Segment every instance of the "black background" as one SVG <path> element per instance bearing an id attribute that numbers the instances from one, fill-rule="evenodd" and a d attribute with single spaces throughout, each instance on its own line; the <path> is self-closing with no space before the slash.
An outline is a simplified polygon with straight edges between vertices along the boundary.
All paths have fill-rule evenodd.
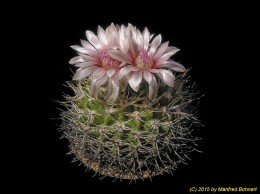
<path id="1" fill-rule="evenodd" d="M 257 131 L 259 127 L 256 123 L 259 116 L 253 112 L 258 104 L 256 94 L 257 78 L 254 74 L 257 61 L 252 61 L 254 40 L 251 36 L 255 33 L 254 12 L 244 5 L 190 4 L 183 6 L 161 2 L 145 4 L 122 1 L 119 9 L 112 3 L 81 3 L 53 5 L 40 4 L 34 5 L 29 11 L 18 25 L 20 31 L 27 29 L 24 38 L 24 44 L 29 47 L 25 54 L 32 57 L 30 61 L 24 61 L 27 66 L 24 80 L 28 87 L 27 95 L 34 93 L 34 97 L 25 98 L 29 101 L 31 113 L 23 120 L 26 124 L 27 139 L 23 141 L 24 148 L 22 154 L 23 165 L 19 167 L 22 171 L 19 181 L 26 180 L 22 187 L 29 188 L 35 185 L 39 190 L 54 191 L 66 191 L 88 193 L 92 190 L 104 190 L 108 192 L 148 192 L 152 191 L 163 192 L 169 191 L 174 194 L 176 190 L 180 193 L 188 192 L 189 188 L 193 186 L 202 187 L 254 187 L 259 186 L 259 160 L 255 157 L 259 156 Z M 200 129 L 199 134 L 202 139 L 199 148 L 203 153 L 193 153 L 188 165 L 180 165 L 173 175 L 154 176 L 153 180 L 138 181 L 129 185 L 127 181 L 119 182 L 109 177 L 99 181 L 98 176 L 92 177 L 94 172 L 84 172 L 85 168 L 75 163 L 71 163 L 72 157 L 67 155 L 68 149 L 68 141 L 59 139 L 61 135 L 57 130 L 60 121 L 55 119 L 59 116 L 58 103 L 54 100 L 62 100 L 62 94 L 70 91 L 62 85 L 72 78 L 74 69 L 68 64 L 69 59 L 77 54 L 68 46 L 80 44 L 80 39 L 86 39 L 85 34 L 86 29 L 96 32 L 98 24 L 105 28 L 112 23 L 125 25 L 129 22 L 141 29 L 147 26 L 150 32 L 157 34 L 161 33 L 164 41 L 170 40 L 170 44 L 181 49 L 173 58 L 188 68 L 192 67 L 190 73 L 192 81 L 196 83 L 201 94 L 205 94 L 200 103 L 199 116 L 204 126 Z M 245 14 L 246 10 L 250 14 Z"/>

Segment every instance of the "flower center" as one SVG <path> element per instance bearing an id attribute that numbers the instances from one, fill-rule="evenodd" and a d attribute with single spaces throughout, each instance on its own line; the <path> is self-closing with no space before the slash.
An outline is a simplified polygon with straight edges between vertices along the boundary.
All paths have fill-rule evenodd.
<path id="1" fill-rule="evenodd" d="M 105 52 L 100 53 L 100 56 L 101 64 L 103 67 L 111 69 L 111 68 L 118 69 L 120 64 L 122 63 L 114 59 L 109 55 L 107 51 L 103 51 Z"/>
<path id="2" fill-rule="evenodd" d="M 153 62 L 151 58 L 150 58 L 146 52 L 142 52 L 142 54 L 141 52 L 137 58 L 136 57 L 135 63 L 136 67 L 137 67 L 142 70 L 151 68 L 153 64 Z"/>

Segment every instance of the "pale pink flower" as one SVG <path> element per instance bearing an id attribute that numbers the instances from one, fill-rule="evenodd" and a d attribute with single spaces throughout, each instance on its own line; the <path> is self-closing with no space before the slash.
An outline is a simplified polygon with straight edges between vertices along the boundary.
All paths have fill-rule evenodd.
<path id="1" fill-rule="evenodd" d="M 87 77 L 91 76 L 91 80 L 90 95 L 96 98 L 102 85 L 108 83 L 108 96 L 112 99 L 116 99 L 119 94 L 119 80 L 117 76 L 120 68 L 121 63 L 124 65 L 124 63 L 112 58 L 108 53 L 111 49 L 117 48 L 118 33 L 116 27 L 112 24 L 104 30 L 100 25 L 97 30 L 97 37 L 92 31 L 86 31 L 86 34 L 88 41 L 80 40 L 83 47 L 79 46 L 72 46 L 70 47 L 77 51 L 79 56 L 72 58 L 68 63 L 73 64 L 78 68 L 72 80 L 81 80 Z"/>
<path id="2" fill-rule="evenodd" d="M 158 86 L 155 74 L 167 85 L 172 87 L 174 84 L 175 77 L 170 70 L 179 72 L 183 72 L 186 70 L 183 65 L 172 60 L 169 58 L 173 55 L 180 49 L 172 46 L 168 46 L 169 42 L 161 43 L 162 38 L 160 34 L 151 41 L 153 35 L 150 34 L 146 27 L 142 33 L 136 28 L 129 23 L 128 28 L 122 25 L 118 30 L 118 39 L 119 45 L 117 50 L 112 50 L 108 51 L 111 57 L 118 61 L 126 63 L 126 65 L 120 69 L 118 75 L 118 79 L 126 79 L 131 87 L 134 91 L 138 91 L 141 83 L 143 79 L 148 83 L 149 87 L 149 99 L 156 97 L 157 93 Z"/>

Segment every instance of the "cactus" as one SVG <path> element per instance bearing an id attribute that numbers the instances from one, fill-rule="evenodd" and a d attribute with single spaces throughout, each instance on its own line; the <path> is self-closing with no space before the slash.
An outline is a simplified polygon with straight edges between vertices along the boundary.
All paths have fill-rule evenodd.
<path id="1" fill-rule="evenodd" d="M 189 79 L 187 75 L 187 71 L 182 71 L 169 74 L 175 79 L 173 84 L 169 87 L 170 81 L 165 80 L 162 73 L 155 76 L 151 79 L 161 78 L 154 88 L 145 82 L 140 81 L 138 85 L 138 90 L 134 83 L 122 87 L 125 75 L 120 77 L 120 72 L 122 68 L 117 68 L 122 61 L 112 52 L 106 52 L 110 56 L 101 59 L 102 68 L 112 64 L 118 77 L 108 76 L 107 80 L 97 86 L 93 84 L 99 80 L 92 77 L 86 76 L 82 78 L 81 72 L 77 71 L 74 77 L 79 78 L 74 81 L 67 82 L 68 86 L 73 90 L 74 96 L 65 96 L 65 102 L 61 103 L 67 108 L 61 112 L 62 123 L 60 128 L 63 132 L 63 137 L 69 140 L 70 144 L 70 153 L 88 168 L 104 176 L 109 176 L 121 179 L 132 179 L 130 180 L 149 178 L 166 172 L 170 173 L 176 169 L 179 163 L 184 163 L 188 157 L 189 153 L 196 150 L 196 142 L 198 138 L 192 136 L 192 127 L 200 122 L 195 115 L 196 108 L 192 105 L 196 97 L 193 86 L 190 86 Z M 151 57 L 148 61 L 141 55 L 137 55 L 137 59 L 134 64 L 143 72 L 152 66 L 154 62 Z M 72 60 L 80 63 L 78 67 L 85 62 L 81 57 Z M 116 32 L 121 32 L 118 27 Z M 87 38 L 91 41 L 91 36 Z M 144 80 L 149 80 L 145 76 Z M 93 92 L 93 87 L 97 90 Z M 129 77 L 127 81 L 132 80 Z"/>

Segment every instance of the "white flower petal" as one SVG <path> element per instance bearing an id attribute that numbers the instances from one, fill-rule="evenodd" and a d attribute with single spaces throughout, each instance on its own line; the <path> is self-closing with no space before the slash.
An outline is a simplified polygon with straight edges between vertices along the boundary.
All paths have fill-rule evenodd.
<path id="1" fill-rule="evenodd" d="M 168 47 L 168 48 L 164 54 L 156 61 L 155 66 L 156 66 L 165 62 L 166 61 L 173 55 L 181 49 L 179 49 L 175 47 Z"/>
<path id="2" fill-rule="evenodd" d="M 99 61 L 99 58 L 94 56 L 94 57 L 80 53 L 77 53 L 86 61 L 93 61 L 97 63 L 98 65 Z"/>
<path id="3" fill-rule="evenodd" d="M 111 79 L 110 78 L 109 83 L 111 90 L 110 88 L 110 94 L 108 94 L 110 100 L 114 101 L 118 98 L 120 89 L 119 85 L 119 81 L 115 79 Z"/>
<path id="4" fill-rule="evenodd" d="M 150 56 L 153 56 L 158 47 L 160 46 L 162 38 L 160 33 L 159 35 L 158 35 L 154 38 L 152 42 L 149 50 L 148 53 Z"/>
<path id="5" fill-rule="evenodd" d="M 154 35 L 155 34 L 151 34 L 149 37 L 149 41 L 152 40 L 152 39 Z"/>
<path id="6" fill-rule="evenodd" d="M 141 30 L 136 30 L 137 34 L 136 32 L 136 38 L 135 39 L 137 46 L 137 47 L 139 51 L 139 52 L 143 51 L 143 36 L 141 32 L 139 31 Z"/>
<path id="7" fill-rule="evenodd" d="M 99 68 L 95 70 L 91 77 L 92 80 L 96 80 L 102 77 L 106 74 L 106 69 L 105 69 L 101 67 L 99 67 Z"/>
<path id="8" fill-rule="evenodd" d="M 107 72 L 108 77 L 112 77 L 115 73 L 116 72 L 115 69 L 109 69 Z"/>
<path id="9" fill-rule="evenodd" d="M 108 45 L 113 45 L 115 44 L 115 40 L 118 39 L 118 35 L 119 36 L 116 28 L 114 24 L 112 23 L 111 25 L 106 28 L 106 32 L 107 42 Z"/>
<path id="10" fill-rule="evenodd" d="M 144 76 L 144 78 L 148 83 L 149 85 L 152 80 L 152 74 L 148 71 L 144 71 L 143 78 Z"/>
<path id="11" fill-rule="evenodd" d="M 101 86 L 102 85 L 107 81 L 108 77 L 109 76 L 106 75 L 102 76 L 97 79 L 96 79 L 92 81 L 95 82 L 97 86 Z"/>
<path id="12" fill-rule="evenodd" d="M 134 91 L 138 91 L 140 84 L 142 80 L 142 76 L 143 72 L 141 71 L 138 71 L 134 72 L 134 73 L 132 77 L 129 81 L 129 83 L 131 87 Z"/>
<path id="13" fill-rule="evenodd" d="M 129 83 L 130 87 L 135 91 L 137 92 L 139 90 L 139 86 L 141 85 L 139 85 L 136 87 L 135 88 L 130 78 Z"/>
<path id="14" fill-rule="evenodd" d="M 107 45 L 107 39 L 106 34 L 104 30 L 101 26 L 98 26 L 98 30 L 97 31 L 98 37 L 100 41 L 100 42 L 102 45 L 103 46 Z"/>
<path id="15" fill-rule="evenodd" d="M 120 89 L 123 93 L 125 91 L 128 85 L 129 79 L 130 79 L 132 75 L 130 75 L 131 73 L 123 77 L 120 81 Z"/>
<path id="16" fill-rule="evenodd" d="M 143 32 L 143 47 L 144 51 L 147 51 L 149 44 L 149 39 L 150 37 L 149 36 L 150 34 L 147 28 L 145 27 L 144 31 Z"/>
<path id="17" fill-rule="evenodd" d="M 181 63 L 173 62 L 174 63 L 174 67 L 170 68 L 173 70 L 177 72 L 185 72 L 186 70 L 186 69 L 183 65 L 179 64 Z"/>
<path id="18" fill-rule="evenodd" d="M 149 85 L 149 99 L 154 99 L 157 95 L 158 87 L 157 82 L 154 76 L 155 75 L 152 75 L 152 79 Z"/>
<path id="19" fill-rule="evenodd" d="M 125 62 L 121 62 L 121 65 L 120 63 L 119 68 L 121 68 L 127 64 Z"/>
<path id="20" fill-rule="evenodd" d="M 132 71 L 136 71 L 139 69 L 132 65 L 128 65 L 126 66 L 125 66 L 121 69 L 120 70 L 118 74 L 118 79 L 120 80 L 121 79 L 130 72 Z"/>
<path id="21" fill-rule="evenodd" d="M 155 67 L 158 68 L 168 68 L 178 72 L 185 72 L 186 70 L 186 68 L 184 66 L 177 62 L 173 61 L 167 61 L 162 64 L 158 66 Z"/>
<path id="22" fill-rule="evenodd" d="M 164 53 L 168 47 L 169 42 L 166 42 L 162 44 L 158 49 L 156 53 L 153 58 L 154 60 L 155 61 L 159 59 Z"/>
<path id="23" fill-rule="evenodd" d="M 137 29 L 134 27 L 129 25 L 129 27 L 131 30 L 131 38 L 133 42 L 134 48 L 136 48 L 136 51 L 140 53 L 141 51 L 142 53 L 143 47 L 143 36 L 141 32 Z"/>
<path id="24" fill-rule="evenodd" d="M 135 45 L 133 41 L 129 36 L 128 41 L 130 50 L 132 55 L 134 59 L 139 55 L 139 52 L 136 45 Z"/>
<path id="25" fill-rule="evenodd" d="M 90 91 L 90 96 L 97 97 L 100 90 L 100 87 L 107 82 L 108 76 L 106 75 L 104 76 L 103 76 L 99 79 L 93 80 L 91 84 Z"/>
<path id="26" fill-rule="evenodd" d="M 84 48 L 77 45 L 72 45 L 74 46 L 70 46 L 70 47 L 78 52 L 85 54 L 86 54 L 90 53 Z"/>
<path id="27" fill-rule="evenodd" d="M 98 51 L 102 51 L 102 47 L 99 40 L 95 34 L 91 31 L 86 31 L 86 35 L 88 40 Z"/>
<path id="28" fill-rule="evenodd" d="M 172 46 L 168 46 L 168 47 L 165 52 L 164 55 L 168 53 L 171 53 L 173 55 L 179 51 L 180 51 L 180 49 L 176 47 Z"/>
<path id="29" fill-rule="evenodd" d="M 87 67 L 95 65 L 97 65 L 97 63 L 93 61 L 86 61 L 88 62 L 78 63 L 74 65 L 77 67 Z"/>
<path id="30" fill-rule="evenodd" d="M 95 66 L 89 66 L 91 67 L 81 68 L 77 69 L 76 73 L 74 75 L 73 80 L 81 80 L 85 78 L 91 74 L 97 69 L 99 68 Z"/>
<path id="31" fill-rule="evenodd" d="M 175 77 L 172 73 L 172 72 L 168 70 L 160 69 L 158 74 L 157 72 L 157 74 L 162 80 L 165 84 L 172 87 L 174 84 Z"/>
<path id="32" fill-rule="evenodd" d="M 73 58 L 69 61 L 69 64 L 74 64 L 82 62 L 84 62 L 84 61 L 81 56 L 77 56 Z"/>
<path id="33" fill-rule="evenodd" d="M 150 69 L 149 71 L 153 73 L 160 73 L 160 69 Z"/>
<path id="34" fill-rule="evenodd" d="M 81 40 L 81 43 L 84 48 L 84 49 L 88 52 L 83 54 L 87 54 L 91 56 L 98 56 L 99 53 L 98 52 L 90 43 L 84 40 Z"/>
<path id="35" fill-rule="evenodd" d="M 128 31 L 130 31 L 125 29 L 127 28 L 123 25 L 121 25 L 121 26 L 118 33 L 119 35 L 118 39 L 117 37 L 120 46 L 120 50 L 121 50 L 126 53 L 128 51 L 129 47 L 129 35 Z"/>
<path id="36" fill-rule="evenodd" d="M 125 54 L 118 50 L 112 50 L 108 51 L 109 55 L 114 59 L 121 62 L 125 62 L 129 64 L 131 64 L 131 62 L 126 54 Z"/>

